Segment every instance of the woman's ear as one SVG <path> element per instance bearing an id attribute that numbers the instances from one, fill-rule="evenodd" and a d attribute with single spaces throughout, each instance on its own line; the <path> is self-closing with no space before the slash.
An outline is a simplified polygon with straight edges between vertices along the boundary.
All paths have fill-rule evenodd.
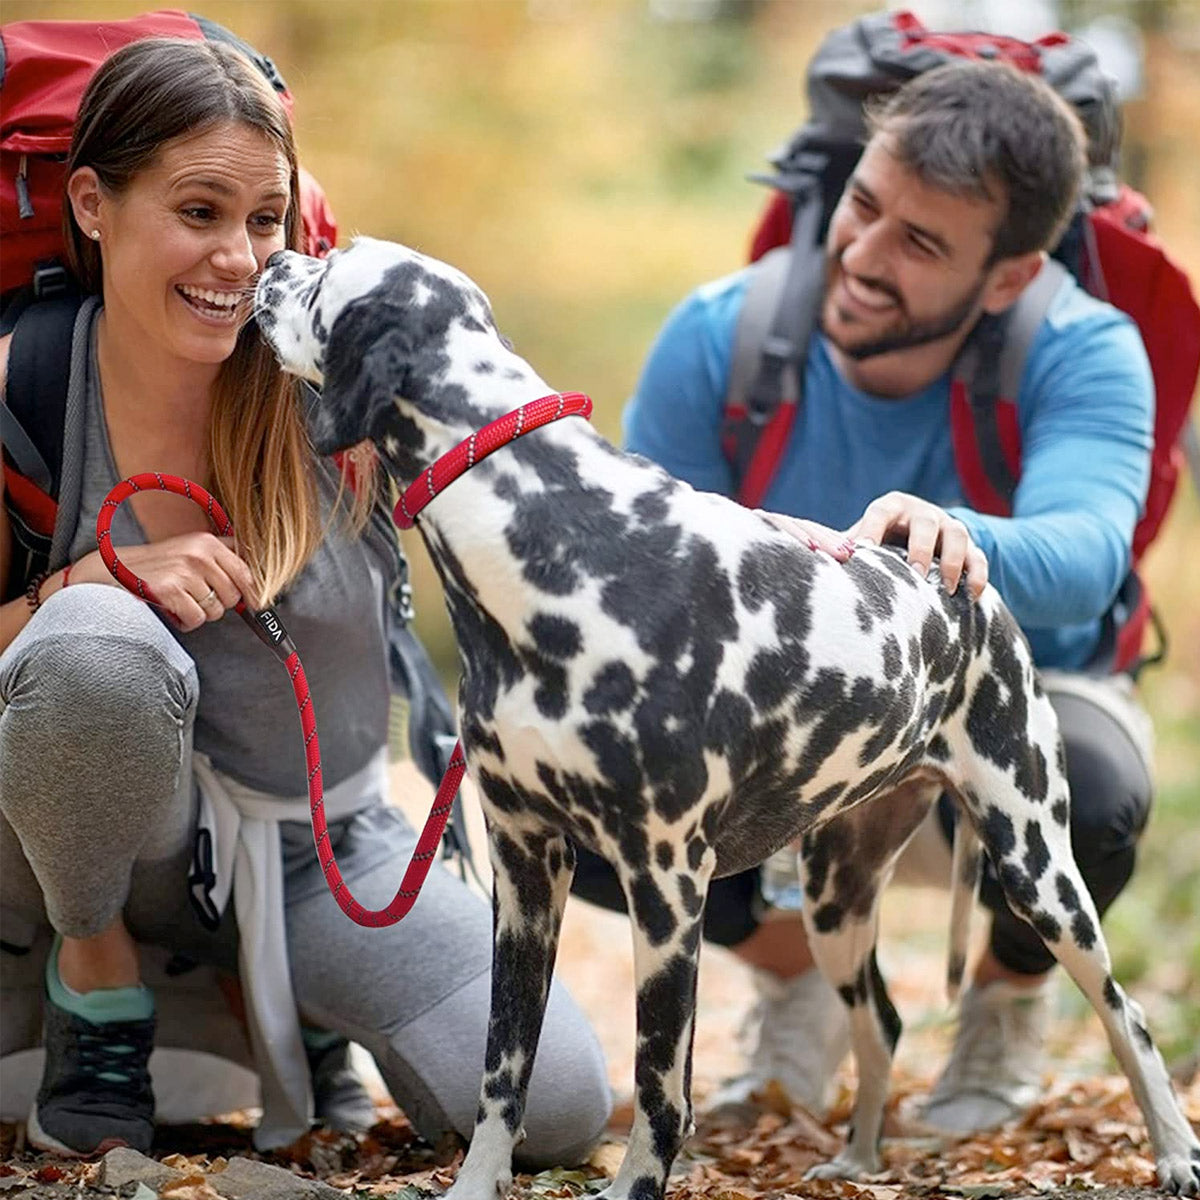
<path id="1" fill-rule="evenodd" d="M 73 172 L 67 184 L 67 192 L 75 221 L 86 237 L 92 238 L 99 231 L 102 216 L 103 192 L 99 179 L 94 169 L 90 167 L 82 167 Z"/>
<path id="2" fill-rule="evenodd" d="M 1028 285 L 1036 278 L 1048 256 L 1042 251 L 1035 251 L 999 260 L 992 268 L 982 296 L 982 306 L 985 312 L 997 314 L 1006 310 L 1013 304 Z"/>

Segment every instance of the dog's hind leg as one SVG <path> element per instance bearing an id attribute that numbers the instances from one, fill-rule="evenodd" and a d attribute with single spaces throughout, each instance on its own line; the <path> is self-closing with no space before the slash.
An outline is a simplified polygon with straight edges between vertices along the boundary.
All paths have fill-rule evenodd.
<path id="1" fill-rule="evenodd" d="M 967 809 L 991 859 L 1010 908 L 1031 924 L 1098 1012 L 1116 1057 L 1125 1072 L 1144 1115 L 1156 1158 L 1159 1181 L 1166 1191 L 1186 1195 L 1200 1195 L 1200 1146 L 1177 1101 L 1162 1059 L 1146 1027 L 1143 1012 L 1112 978 L 1110 957 L 1095 908 L 1074 860 L 1069 835 L 1069 794 L 1054 715 L 1048 700 L 1030 682 L 1028 730 L 1006 742 L 1003 755 L 995 755 L 997 712 L 987 714 L 992 731 L 988 754 L 978 746 L 972 751 L 971 784 L 963 793 Z"/>
<path id="2" fill-rule="evenodd" d="M 893 1054 L 902 1027 L 878 967 L 875 952 L 880 897 L 901 851 L 921 823 L 938 792 L 938 785 L 921 779 L 904 784 L 889 793 L 838 816 L 803 838 L 799 859 L 805 899 L 803 917 L 814 959 L 849 1009 L 851 1040 L 860 1079 L 847 1146 L 832 1160 L 810 1169 L 809 1179 L 855 1179 L 880 1170 L 879 1146 Z"/>
<path id="3" fill-rule="evenodd" d="M 658 1200 L 663 1195 L 670 1166 L 693 1127 L 690 1092 L 697 977 L 704 903 L 716 856 L 697 836 L 666 859 L 657 857 L 636 874 L 626 867 L 621 874 L 632 919 L 637 1000 L 637 1047 L 635 1061 L 635 1115 L 624 1159 L 612 1184 L 601 1195 L 600 1200 Z"/>
<path id="4" fill-rule="evenodd" d="M 978 895 L 982 863 L 981 844 L 970 819 L 961 818 L 955 822 L 952 851 L 950 942 L 947 973 L 947 997 L 953 1004 L 958 998 L 965 973 L 972 910 Z"/>
<path id="5" fill-rule="evenodd" d="M 563 836 L 541 829 L 519 833 L 510 826 L 500 829 L 494 822 L 489 829 L 489 846 L 494 875 L 493 892 L 494 915 L 491 1008 L 479 1109 L 469 1148 L 450 1193 L 454 1200 L 494 1200 L 510 1188 L 512 1150 L 523 1136 L 522 1124 L 528 1087 L 552 975 L 562 917 L 574 869 L 575 850 Z"/>

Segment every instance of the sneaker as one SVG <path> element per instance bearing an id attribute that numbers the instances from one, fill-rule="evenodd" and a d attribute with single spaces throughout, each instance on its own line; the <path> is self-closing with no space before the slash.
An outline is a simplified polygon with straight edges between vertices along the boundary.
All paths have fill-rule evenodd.
<path id="1" fill-rule="evenodd" d="M 350 1059 L 350 1043 L 346 1038 L 332 1034 L 322 1034 L 315 1038 L 305 1030 L 305 1048 L 311 1072 L 315 1116 L 318 1121 L 342 1133 L 353 1134 L 368 1131 L 378 1119 L 374 1104 Z"/>
<path id="2" fill-rule="evenodd" d="M 924 1123 L 946 1133 L 963 1134 L 992 1129 L 1023 1115 L 1041 1095 L 1045 1036 L 1050 1017 L 1051 995 L 1048 985 L 1028 990 L 998 980 L 982 988 L 971 987 L 962 996 L 959 1025 L 952 1053 L 923 1110 Z"/>
<path id="3" fill-rule="evenodd" d="M 751 972 L 758 998 L 748 1013 L 739 1034 L 748 1059 L 746 1072 L 723 1082 L 706 1107 L 708 1111 L 750 1103 L 774 1080 L 793 1102 L 821 1118 L 833 1104 L 836 1070 L 849 1049 L 849 1022 L 844 1003 L 815 967 L 787 981 L 758 968 Z"/>
<path id="4" fill-rule="evenodd" d="M 27 1140 L 38 1149 L 66 1157 L 88 1157 L 102 1154 L 117 1146 L 127 1146 L 144 1153 L 149 1150 L 153 1139 L 155 1105 L 148 1065 L 154 1039 L 156 1018 L 95 1023 L 65 1010 L 46 995 L 44 1021 L 45 1062 L 41 1086 L 28 1120 Z"/>

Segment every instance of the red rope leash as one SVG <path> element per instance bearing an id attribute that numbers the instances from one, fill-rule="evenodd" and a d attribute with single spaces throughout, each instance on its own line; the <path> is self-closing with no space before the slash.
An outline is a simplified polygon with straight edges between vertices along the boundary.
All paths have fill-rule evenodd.
<path id="1" fill-rule="evenodd" d="M 330 842 L 324 809 L 322 773 L 314 707 L 300 658 L 278 614 L 272 609 L 252 610 L 239 600 L 235 610 L 289 672 L 303 730 L 312 828 L 316 850 L 328 887 L 342 911 L 354 922 L 365 927 L 385 927 L 396 923 L 410 912 L 433 862 L 466 767 L 461 743 L 457 741 L 425 824 L 395 897 L 384 909 L 367 910 L 353 896 L 340 873 Z M 562 416 L 591 414 L 591 399 L 577 392 L 540 398 L 485 426 L 439 459 L 402 495 L 393 516 L 402 529 L 411 527 L 417 514 L 449 483 L 504 444 Z M 203 507 L 219 536 L 233 536 L 233 525 L 217 500 L 206 489 L 184 478 L 145 472 L 118 483 L 105 498 L 97 518 L 97 547 L 108 570 L 124 587 L 151 604 L 159 603 L 148 586 L 121 562 L 111 542 L 111 524 L 118 507 L 138 491 L 157 490 L 180 495 Z"/>
<path id="2" fill-rule="evenodd" d="M 409 864 L 395 897 L 384 909 L 367 910 L 353 896 L 340 873 L 330 842 L 324 809 L 323 782 L 314 707 L 300 658 L 274 609 L 251 610 L 240 600 L 235 610 L 284 665 L 291 680 L 303 730 L 312 828 L 316 850 L 328 887 L 343 912 L 355 923 L 369 927 L 385 927 L 400 921 L 412 908 L 434 859 L 465 768 L 461 744 L 456 743 L 450 761 Z M 176 476 L 146 473 L 122 481 L 106 496 L 97 519 L 97 545 L 106 567 L 122 585 L 150 603 L 158 603 L 150 588 L 120 561 L 111 543 L 110 527 L 117 508 L 132 495 L 143 490 L 160 490 L 183 496 L 204 508 L 219 535 L 232 536 L 232 524 L 216 499 L 201 486 Z"/>

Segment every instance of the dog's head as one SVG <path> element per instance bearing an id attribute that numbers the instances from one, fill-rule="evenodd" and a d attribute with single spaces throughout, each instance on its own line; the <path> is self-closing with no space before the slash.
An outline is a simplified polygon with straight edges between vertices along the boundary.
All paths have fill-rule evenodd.
<path id="1" fill-rule="evenodd" d="M 255 290 L 255 319 L 285 368 L 319 386 L 322 396 L 312 415 L 311 432 L 318 452 L 329 453 L 369 437 L 379 441 L 387 435 L 419 453 L 421 436 L 397 406 L 402 397 L 418 401 L 435 393 L 443 397 L 455 360 L 454 347 L 464 335 L 497 337 L 486 297 L 472 281 L 452 267 L 394 243 L 359 236 L 346 250 L 334 251 L 324 261 L 286 250 L 271 256 Z M 441 418 L 462 414 L 430 413 Z"/>

